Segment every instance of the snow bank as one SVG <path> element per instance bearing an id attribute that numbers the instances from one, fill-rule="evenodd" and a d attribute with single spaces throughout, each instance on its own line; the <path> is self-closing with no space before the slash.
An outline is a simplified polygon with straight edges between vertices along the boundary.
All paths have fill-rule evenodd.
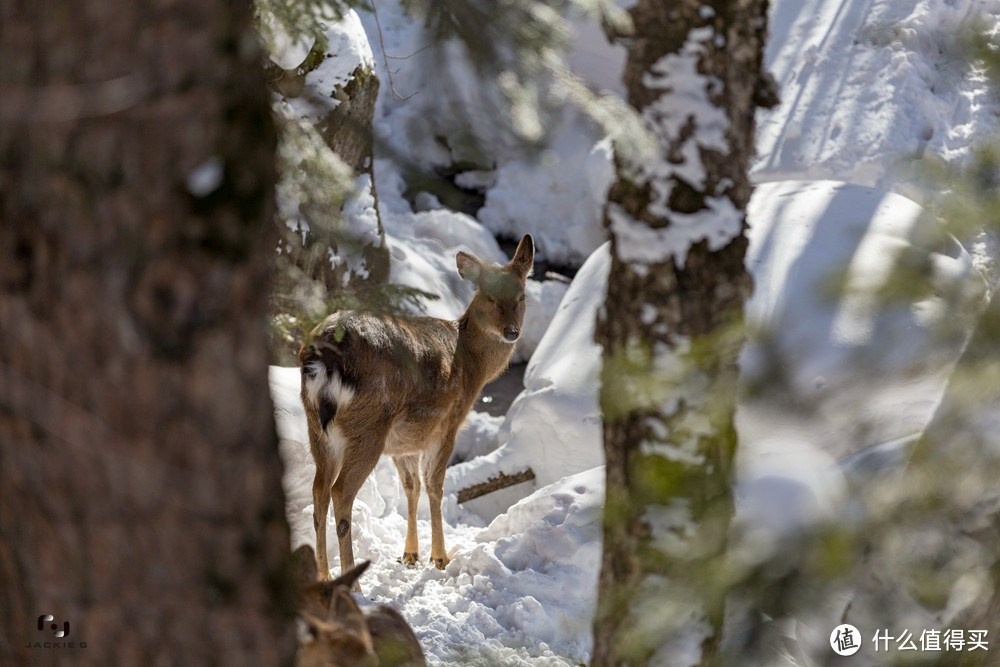
<path id="1" fill-rule="evenodd" d="M 970 69 L 962 52 L 962 41 L 974 21 L 982 20 L 993 26 L 1000 11 L 1000 0 L 917 0 L 908 3 L 891 0 L 777 0 L 771 3 L 770 32 L 765 62 L 780 86 L 781 105 L 758 113 L 757 159 L 751 174 L 757 182 L 790 179 L 836 179 L 903 193 L 926 204 L 925 194 L 907 184 L 902 162 L 931 154 L 956 165 L 967 159 L 975 143 L 993 132 L 1000 107 L 980 72 Z"/>
<path id="2" fill-rule="evenodd" d="M 741 418 L 741 433 L 750 444 L 774 436 L 776 428 L 839 459 L 864 447 L 921 431 L 939 399 L 947 376 L 983 303 L 986 286 L 967 252 L 919 205 L 899 195 L 837 182 L 786 182 L 759 185 L 748 208 L 751 227 L 747 263 L 755 281 L 755 291 L 745 310 L 752 337 L 741 358 L 742 379 L 749 392 Z"/>
<path id="3" fill-rule="evenodd" d="M 741 357 L 742 399 L 738 407 L 737 508 L 736 531 L 745 555 L 763 560 L 781 551 L 784 539 L 844 517 L 849 499 L 848 482 L 863 483 L 904 460 L 905 447 L 925 428 L 943 394 L 948 376 L 984 303 L 986 285 L 967 252 L 922 208 L 905 197 L 865 187 L 829 181 L 768 183 L 757 187 L 747 211 L 751 225 L 747 264 L 754 277 L 755 291 L 745 308 L 750 337 Z M 892 266 L 903 266 L 906 272 L 893 275 Z"/>
<path id="4" fill-rule="evenodd" d="M 603 467 L 563 479 L 523 500 L 483 531 L 465 533 L 445 572 L 403 570 L 406 581 L 401 588 L 398 574 L 376 583 L 369 596 L 377 602 L 394 604 L 409 618 L 417 619 L 417 634 L 425 648 L 444 663 L 529 664 L 567 664 L 568 660 L 587 661 L 591 649 L 590 628 L 596 601 L 597 577 L 601 553 L 601 509 L 603 501 Z"/>
<path id="5" fill-rule="evenodd" d="M 486 201 L 476 216 L 496 235 L 514 240 L 527 231 L 535 235 L 537 258 L 576 268 L 606 239 L 601 225 L 603 198 L 614 176 L 609 144 L 593 122 L 566 102 L 547 121 L 538 147 L 504 126 L 509 124 L 500 111 L 505 106 L 496 81 L 482 81 L 469 62 L 462 45 L 453 39 L 438 49 L 426 48 L 434 39 L 419 20 L 406 16 L 399 2 L 383 2 L 378 5 L 378 23 L 374 14 L 362 12 L 362 23 L 377 51 L 384 50 L 387 58 L 376 57 L 377 73 L 382 84 L 376 109 L 377 154 L 430 172 L 462 163 L 468 171 L 456 175 L 458 185 L 485 191 Z M 619 77 L 624 61 L 624 48 L 608 46 L 595 21 L 575 16 L 571 27 L 580 37 L 566 57 L 576 72 L 600 88 L 620 91 Z"/>
<path id="6" fill-rule="evenodd" d="M 520 501 L 490 523 L 489 527 L 477 535 L 480 541 L 496 542 L 496 554 L 506 566 L 516 570 L 532 569 L 546 571 L 551 568 L 565 567 L 566 554 L 573 554 L 573 566 L 586 571 L 595 571 L 599 568 L 603 496 L 604 492 L 604 465 L 559 480 Z"/>
<path id="7" fill-rule="evenodd" d="M 539 281 L 529 279 L 526 288 L 526 311 L 521 334 L 516 347 L 512 363 L 527 362 L 533 355 L 547 331 L 557 310 L 569 289 L 569 284 L 559 279 Z"/>
<path id="8" fill-rule="evenodd" d="M 437 167 L 448 167 L 457 162 L 480 164 L 485 168 L 491 168 L 493 156 L 511 150 L 517 143 L 516 134 L 503 128 L 496 110 L 503 107 L 496 84 L 482 82 L 461 45 L 454 39 L 445 42 L 435 49 L 436 37 L 421 17 L 408 16 L 399 1 L 377 3 L 378 16 L 366 11 L 360 15 L 369 43 L 375 45 L 377 73 L 382 85 L 376 107 L 376 153 L 386 153 L 402 164 L 412 165 L 430 172 Z"/>
<path id="9" fill-rule="evenodd" d="M 487 191 L 485 204 L 478 214 L 484 225 L 499 236 L 516 237 L 521 230 L 530 230 L 537 238 L 540 258 L 561 265 L 578 266 L 607 239 L 602 225 L 603 207 L 607 192 L 615 177 L 609 141 L 593 136 L 593 129 L 586 126 L 581 119 L 575 117 L 560 125 L 549 148 L 539 156 L 513 158 L 497 166 L 495 184 Z M 581 134 L 592 139 L 581 141 Z"/>

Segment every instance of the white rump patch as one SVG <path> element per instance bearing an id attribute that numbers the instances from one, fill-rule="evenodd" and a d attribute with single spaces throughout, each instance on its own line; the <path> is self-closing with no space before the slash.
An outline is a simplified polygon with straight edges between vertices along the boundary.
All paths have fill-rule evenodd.
<path id="1" fill-rule="evenodd" d="M 344 382 L 338 372 L 334 371 L 326 385 L 325 391 L 328 398 L 332 400 L 339 410 L 346 406 L 350 402 L 352 401 L 355 395 L 355 390 Z"/>
<path id="2" fill-rule="evenodd" d="M 328 379 L 325 367 L 321 361 L 312 361 L 305 365 L 305 388 L 307 400 L 314 409 L 319 405 L 320 392 L 324 392 L 326 396 L 336 405 L 338 410 L 347 405 L 355 396 L 355 390 L 344 382 L 338 372 L 334 371 Z"/>
<path id="3" fill-rule="evenodd" d="M 310 406 L 314 408 L 318 405 L 318 393 L 326 383 L 326 369 L 322 362 L 317 360 L 307 363 L 303 369 L 303 374 L 304 386 L 306 398 Z"/>
<path id="4" fill-rule="evenodd" d="M 331 421 L 327 426 L 324 433 L 324 449 L 327 459 L 332 465 L 332 471 L 331 481 L 335 481 L 339 476 L 345 457 L 346 447 L 347 443 L 342 431 L 336 424 L 335 421 Z"/>

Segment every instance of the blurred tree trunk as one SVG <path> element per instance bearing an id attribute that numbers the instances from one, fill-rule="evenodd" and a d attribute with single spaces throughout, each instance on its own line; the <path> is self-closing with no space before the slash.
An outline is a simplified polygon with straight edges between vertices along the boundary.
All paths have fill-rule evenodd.
<path id="1" fill-rule="evenodd" d="M 991 650 L 1000 632 L 1000 491 L 996 482 L 1000 474 L 1000 448 L 996 441 L 1000 419 L 1000 355 L 997 346 L 1000 336 L 1000 296 L 995 289 L 950 377 L 943 398 L 917 444 L 897 486 L 901 508 L 893 511 L 893 526 L 907 525 L 913 533 L 934 532 L 933 548 L 912 548 L 892 561 L 907 565 L 879 578 L 879 585 L 914 592 L 917 600 L 937 614 L 946 605 L 956 607 L 957 613 L 946 620 L 949 627 L 959 631 L 987 630 Z M 980 583 L 974 596 L 964 595 L 964 607 L 957 606 L 949 599 L 965 580 L 975 577 Z M 962 665 L 995 665 L 996 657 L 976 653 L 963 657 Z M 903 609 L 897 617 L 912 610 Z"/>
<path id="2" fill-rule="evenodd" d="M 602 399 L 607 476 L 603 558 L 595 630 L 594 665 L 711 663 L 720 637 L 725 589 L 722 562 L 732 510 L 730 471 L 737 441 L 733 425 L 738 355 L 743 340 L 742 309 L 752 285 L 743 263 L 746 246 L 744 209 L 752 191 L 746 174 L 754 151 L 754 109 L 773 98 L 772 83 L 762 72 L 767 0 L 642 0 L 630 10 L 635 28 L 627 42 L 628 59 L 624 76 L 630 102 L 642 115 L 656 140 L 649 155 L 616 155 L 618 180 L 611 190 L 605 219 L 612 238 L 612 264 L 605 310 L 599 318 L 596 337 L 604 349 Z"/>
<path id="3" fill-rule="evenodd" d="M 177 0 L 152 4 L 126 0 L 0 0 L 0 494 L 0 664 L 184 665 L 289 663 L 294 647 L 285 572 L 288 542 L 267 373 L 265 322 L 270 260 L 274 252 L 275 133 L 248 2 L 241 0 Z"/>

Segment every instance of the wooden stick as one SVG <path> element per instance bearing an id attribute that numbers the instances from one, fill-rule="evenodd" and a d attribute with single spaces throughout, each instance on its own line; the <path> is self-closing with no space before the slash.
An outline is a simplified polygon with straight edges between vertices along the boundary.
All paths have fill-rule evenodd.
<path id="1" fill-rule="evenodd" d="M 535 474 L 530 468 L 510 475 L 500 472 L 497 476 L 489 478 L 486 482 L 481 483 L 459 490 L 457 499 L 460 504 L 504 488 L 535 479 Z"/>

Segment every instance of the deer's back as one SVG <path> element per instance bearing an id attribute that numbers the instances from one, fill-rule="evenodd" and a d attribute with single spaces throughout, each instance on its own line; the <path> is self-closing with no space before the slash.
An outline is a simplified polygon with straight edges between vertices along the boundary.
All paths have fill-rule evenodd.
<path id="1" fill-rule="evenodd" d="M 460 378 L 454 363 L 459 330 L 454 322 L 427 317 L 409 317 L 378 315 L 353 311 L 342 311 L 328 317 L 304 347 L 300 359 L 303 365 L 320 363 L 328 374 L 338 374 L 341 382 L 355 394 L 352 402 L 362 401 L 371 406 L 392 413 L 408 410 L 432 409 L 445 400 Z"/>

